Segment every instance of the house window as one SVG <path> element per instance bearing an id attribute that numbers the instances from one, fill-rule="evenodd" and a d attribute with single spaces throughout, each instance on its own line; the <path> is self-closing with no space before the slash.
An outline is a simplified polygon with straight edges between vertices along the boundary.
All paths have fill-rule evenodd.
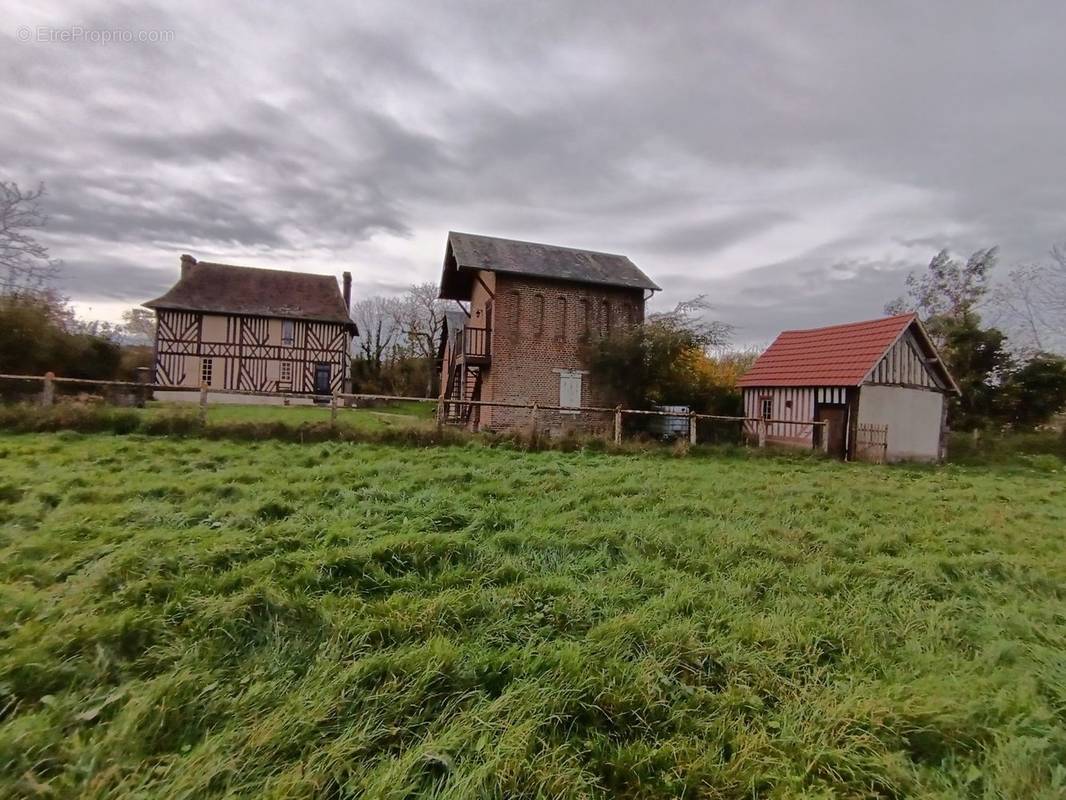
<path id="1" fill-rule="evenodd" d="M 203 385 L 212 386 L 213 374 L 213 359 L 209 358 L 203 358 L 201 361 L 201 382 Z"/>
<path id="2" fill-rule="evenodd" d="M 294 322 L 291 320 L 282 320 L 282 326 L 281 339 L 283 345 L 292 346 L 294 343 Z"/>
<path id="3" fill-rule="evenodd" d="M 760 400 L 760 417 L 764 420 L 770 420 L 772 417 L 772 410 L 773 402 L 772 397 L 762 397 Z"/>
<path id="4" fill-rule="evenodd" d="M 558 299 L 559 313 L 557 338 L 561 341 L 565 341 L 567 336 L 567 329 L 568 303 L 566 297 L 560 296 Z"/>
<path id="5" fill-rule="evenodd" d="M 559 407 L 566 409 L 578 409 L 581 405 L 582 373 L 576 370 L 560 370 Z M 576 412 L 562 412 L 564 413 L 577 413 Z"/>
<path id="6" fill-rule="evenodd" d="M 544 332 L 545 320 L 545 299 L 543 295 L 538 293 L 534 295 L 534 323 L 537 336 L 542 336 Z"/>
<path id="7" fill-rule="evenodd" d="M 280 382 L 291 384 L 292 378 L 292 366 L 291 362 L 282 362 L 280 366 Z"/>

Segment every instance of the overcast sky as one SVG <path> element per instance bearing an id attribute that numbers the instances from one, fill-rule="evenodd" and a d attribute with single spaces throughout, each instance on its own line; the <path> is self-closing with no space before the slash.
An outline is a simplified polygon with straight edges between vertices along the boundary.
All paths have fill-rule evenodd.
<path id="1" fill-rule="evenodd" d="M 233 263 L 355 275 L 356 295 L 397 292 L 410 282 L 437 280 L 448 229 L 626 253 L 664 289 L 657 306 L 706 292 L 717 318 L 737 325 L 739 342 L 766 342 L 780 329 L 871 317 L 902 289 L 903 276 L 945 246 L 961 253 L 1000 243 L 1005 263 L 1040 259 L 1053 243 L 1066 239 L 1066 2 L 710 2 L 352 3 L 319 5 L 244 3 L 120 4 L 0 0 L 0 179 L 48 184 L 49 247 L 65 264 L 62 287 L 84 315 L 108 318 L 162 292 L 176 279 L 180 253 Z M 57 42 L 76 25 L 85 31 L 124 30 L 172 41 L 135 43 Z"/>

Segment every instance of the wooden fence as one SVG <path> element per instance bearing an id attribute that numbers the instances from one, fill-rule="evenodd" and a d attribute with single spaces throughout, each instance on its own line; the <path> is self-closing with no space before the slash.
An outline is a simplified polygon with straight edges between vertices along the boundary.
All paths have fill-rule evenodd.
<path id="1" fill-rule="evenodd" d="M 857 426 L 855 445 L 855 456 L 857 460 L 869 461 L 875 463 L 885 463 L 887 457 L 888 439 L 888 425 L 862 423 Z"/>
<path id="2" fill-rule="evenodd" d="M 436 405 L 436 420 L 438 427 L 444 424 L 447 406 L 457 404 L 479 407 L 522 409 L 529 411 L 529 427 L 532 432 L 538 431 L 540 411 L 557 411 L 613 415 L 613 442 L 621 444 L 624 416 L 650 416 L 671 417 L 688 416 L 688 439 L 691 444 L 697 444 L 697 423 L 702 420 L 743 425 L 751 422 L 757 433 L 756 440 L 759 447 L 766 447 L 769 427 L 775 423 L 816 429 L 828 425 L 823 421 L 798 421 L 695 413 L 681 414 L 676 412 L 615 407 L 566 407 L 558 405 L 504 401 L 469 400 L 458 401 L 439 398 L 359 393 L 336 393 L 324 395 L 314 393 L 224 389 L 201 385 L 198 390 L 192 387 L 170 386 L 139 382 L 59 377 L 50 372 L 42 376 L 14 374 L 0 374 L 0 380 L 35 382 L 41 383 L 40 402 L 46 406 L 54 405 L 56 385 L 72 385 L 96 386 L 129 390 L 130 394 L 145 397 L 151 392 L 199 392 L 199 416 L 205 423 L 210 394 L 271 398 L 286 401 L 294 399 L 309 399 L 329 406 L 331 424 L 335 424 L 339 409 L 357 407 L 360 401 L 403 402 L 431 403 Z M 828 437 L 823 435 L 820 439 L 824 451 Z"/>

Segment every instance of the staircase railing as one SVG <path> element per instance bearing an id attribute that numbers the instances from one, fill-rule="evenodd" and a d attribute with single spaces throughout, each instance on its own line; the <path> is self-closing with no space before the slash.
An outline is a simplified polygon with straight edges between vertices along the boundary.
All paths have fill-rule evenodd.
<path id="1" fill-rule="evenodd" d="M 468 358 L 488 358 L 492 355 L 490 351 L 491 343 L 491 329 L 480 327 L 465 326 L 457 331 L 457 349 Z"/>

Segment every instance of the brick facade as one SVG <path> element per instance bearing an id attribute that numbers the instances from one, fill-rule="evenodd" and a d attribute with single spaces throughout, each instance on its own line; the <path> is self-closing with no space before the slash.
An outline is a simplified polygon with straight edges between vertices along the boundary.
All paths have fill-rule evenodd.
<path id="1" fill-rule="evenodd" d="M 582 355 L 588 338 L 644 321 L 644 289 L 578 283 L 481 271 L 470 299 L 471 326 L 484 327 L 491 316 L 491 364 L 482 370 L 482 400 L 560 405 L 561 377 L 564 373 L 573 381 L 580 374 L 580 406 L 604 406 L 610 402 L 589 374 Z M 613 415 L 539 411 L 537 425 L 557 435 L 572 429 L 586 431 L 606 430 L 613 422 Z M 479 426 L 484 429 L 505 430 L 529 425 L 531 413 L 525 409 L 480 408 Z"/>

